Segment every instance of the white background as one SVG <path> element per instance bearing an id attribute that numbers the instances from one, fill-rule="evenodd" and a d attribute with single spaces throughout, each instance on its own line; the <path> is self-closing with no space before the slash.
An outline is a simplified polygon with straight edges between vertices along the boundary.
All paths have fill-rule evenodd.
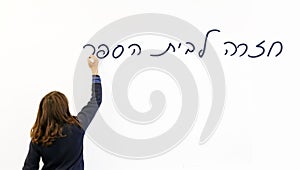
<path id="1" fill-rule="evenodd" d="M 73 111 L 73 77 L 76 63 L 83 46 L 99 29 L 116 20 L 129 15 L 149 12 L 169 14 L 183 19 L 194 25 L 203 32 L 216 28 L 222 31 L 211 40 L 219 56 L 225 73 L 227 89 L 226 107 L 222 121 L 213 137 L 204 145 L 198 145 L 200 132 L 197 124 L 186 140 L 173 150 L 162 156 L 147 160 L 129 160 L 116 157 L 105 152 L 99 148 L 86 137 L 84 143 L 84 152 L 85 166 L 87 170 L 99 170 L 104 169 L 121 170 L 143 169 L 147 170 L 168 169 L 176 170 L 181 169 L 206 169 L 210 170 L 229 169 L 299 169 L 300 138 L 298 130 L 300 129 L 299 88 L 300 82 L 297 74 L 300 70 L 298 65 L 300 60 L 298 56 L 297 43 L 299 25 L 298 20 L 299 12 L 296 1 L 287 0 L 283 1 L 262 1 L 258 0 L 246 1 L 231 0 L 225 1 L 212 0 L 208 1 L 193 0 L 177 1 L 163 0 L 141 1 L 136 0 L 126 1 L 75 1 L 43 1 L 33 0 L 29 1 L 1 0 L 0 5 L 0 70 L 1 86 L 0 90 L 1 138 L 0 148 L 1 152 L 0 163 L 0 169 L 21 169 L 28 151 L 28 145 L 30 140 L 29 132 L 34 122 L 40 99 L 48 92 L 54 90 L 62 91 L 69 99 Z M 284 46 L 283 52 L 278 58 L 262 56 L 256 59 L 234 56 L 224 56 L 225 48 L 223 43 L 228 40 L 239 43 L 244 42 L 252 46 L 252 51 L 255 52 L 255 45 L 261 41 L 266 39 L 266 46 L 277 40 L 282 41 Z"/>

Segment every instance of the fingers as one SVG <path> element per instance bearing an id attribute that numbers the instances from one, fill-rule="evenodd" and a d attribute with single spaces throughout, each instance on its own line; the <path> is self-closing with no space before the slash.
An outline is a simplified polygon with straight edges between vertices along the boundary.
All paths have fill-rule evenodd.
<path id="1" fill-rule="evenodd" d="M 89 64 L 93 64 L 98 62 L 98 58 L 96 56 L 92 55 L 91 54 L 88 58 L 88 62 Z"/>
<path id="2" fill-rule="evenodd" d="M 88 62 L 94 63 L 95 62 L 93 58 L 90 56 L 89 57 Z"/>

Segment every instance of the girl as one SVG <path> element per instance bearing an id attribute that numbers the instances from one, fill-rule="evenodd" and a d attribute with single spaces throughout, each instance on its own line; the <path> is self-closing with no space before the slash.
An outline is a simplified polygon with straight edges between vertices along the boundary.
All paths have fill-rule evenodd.
<path id="1" fill-rule="evenodd" d="M 38 170 L 41 157 L 44 164 L 42 170 L 84 170 L 83 153 L 83 138 L 86 130 L 96 113 L 102 101 L 102 89 L 100 76 L 98 74 L 98 58 L 92 55 L 87 61 L 92 73 L 92 91 L 91 98 L 87 105 L 83 107 L 81 111 L 75 116 L 71 116 L 68 105 L 68 101 L 64 94 L 57 91 L 52 91 L 42 98 L 39 107 L 36 120 L 31 130 L 31 140 L 28 153 L 22 170 Z"/>

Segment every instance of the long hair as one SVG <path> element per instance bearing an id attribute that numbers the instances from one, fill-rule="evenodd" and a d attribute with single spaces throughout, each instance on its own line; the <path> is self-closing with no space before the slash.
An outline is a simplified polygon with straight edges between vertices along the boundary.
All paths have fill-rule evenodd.
<path id="1" fill-rule="evenodd" d="M 40 144 L 47 146 L 51 145 L 57 138 L 63 137 L 67 136 L 63 132 L 64 125 L 69 124 L 76 125 L 81 127 L 79 122 L 76 118 L 71 115 L 69 110 L 68 101 L 66 97 L 63 93 L 56 91 L 52 91 L 43 97 L 39 105 L 38 111 L 37 115 L 36 120 L 31 130 L 30 136 L 33 143 Z"/>

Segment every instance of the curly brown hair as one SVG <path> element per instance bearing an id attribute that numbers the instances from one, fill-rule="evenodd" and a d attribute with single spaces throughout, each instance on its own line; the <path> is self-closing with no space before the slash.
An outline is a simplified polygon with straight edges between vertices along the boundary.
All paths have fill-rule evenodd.
<path id="1" fill-rule="evenodd" d="M 51 145 L 56 139 L 61 137 L 65 137 L 66 135 L 62 133 L 64 125 L 68 124 L 75 125 L 81 127 L 79 121 L 75 117 L 71 115 L 69 110 L 68 101 L 66 97 L 63 93 L 56 91 L 52 91 L 43 97 L 39 105 L 39 107 L 36 120 L 31 130 L 30 136 L 33 143 L 40 144 L 47 146 Z"/>

